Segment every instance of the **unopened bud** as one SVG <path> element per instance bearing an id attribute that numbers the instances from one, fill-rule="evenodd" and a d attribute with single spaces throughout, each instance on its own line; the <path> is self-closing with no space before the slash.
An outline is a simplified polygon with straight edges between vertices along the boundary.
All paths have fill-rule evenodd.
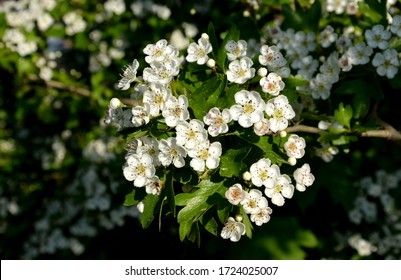
<path id="1" fill-rule="evenodd" d="M 209 41 L 209 35 L 206 33 L 202 33 L 201 37 L 204 39 Z"/>
<path id="2" fill-rule="evenodd" d="M 262 67 L 258 69 L 257 74 L 261 77 L 265 77 L 267 75 L 268 71 L 265 67 Z"/>
<path id="3" fill-rule="evenodd" d="M 243 173 L 243 179 L 246 181 L 250 181 L 252 177 L 250 172 L 247 171 Z"/>
<path id="4" fill-rule="evenodd" d="M 216 64 L 214 59 L 209 59 L 206 64 L 207 64 L 207 66 L 211 68 L 215 67 L 215 63 Z"/>
<path id="5" fill-rule="evenodd" d="M 250 12 L 247 10 L 246 9 L 243 13 L 243 16 L 246 17 L 250 17 Z"/>
<path id="6" fill-rule="evenodd" d="M 121 107 L 121 101 L 117 98 L 112 98 L 110 101 L 110 107 L 114 109 L 116 109 L 120 107 Z"/>
<path id="7" fill-rule="evenodd" d="M 291 156 L 288 160 L 288 164 L 292 166 L 295 166 L 297 162 L 296 158 L 292 157 Z"/>
<path id="8" fill-rule="evenodd" d="M 243 218 L 242 215 L 238 214 L 236 215 L 235 216 L 235 220 L 238 222 L 242 222 Z"/>
<path id="9" fill-rule="evenodd" d="M 285 138 L 287 136 L 287 132 L 283 130 L 284 131 L 280 131 L 279 135 L 281 136 L 279 137 Z"/>

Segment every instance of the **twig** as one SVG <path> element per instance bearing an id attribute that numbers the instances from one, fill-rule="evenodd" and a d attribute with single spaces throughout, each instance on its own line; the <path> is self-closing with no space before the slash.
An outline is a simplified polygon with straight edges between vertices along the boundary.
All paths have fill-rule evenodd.
<path id="1" fill-rule="evenodd" d="M 65 90 L 71 92 L 76 93 L 82 96 L 88 97 L 91 95 L 91 91 L 85 88 L 82 88 L 70 85 L 66 85 L 63 83 L 58 81 L 52 80 L 48 80 L 48 81 L 40 79 L 37 75 L 30 74 L 32 75 L 28 75 L 28 79 L 35 82 L 39 81 L 43 81 L 48 87 L 52 88 Z"/>

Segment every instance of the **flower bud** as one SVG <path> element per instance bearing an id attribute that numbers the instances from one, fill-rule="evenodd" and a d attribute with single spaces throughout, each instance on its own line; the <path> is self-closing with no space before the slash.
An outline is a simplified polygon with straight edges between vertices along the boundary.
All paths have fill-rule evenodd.
<path id="1" fill-rule="evenodd" d="M 262 77 L 265 77 L 267 75 L 268 71 L 265 67 L 262 67 L 258 69 L 257 74 Z"/>
<path id="2" fill-rule="evenodd" d="M 236 216 L 235 214 L 235 220 L 238 222 L 242 222 L 243 218 L 241 214 L 237 214 Z"/>
<path id="3" fill-rule="evenodd" d="M 250 181 L 252 177 L 250 172 L 247 171 L 243 173 L 243 179 L 246 181 Z"/>
<path id="4" fill-rule="evenodd" d="M 110 107 L 114 109 L 116 109 L 120 107 L 121 107 L 121 101 L 117 98 L 112 98 L 110 101 Z"/>
<path id="5" fill-rule="evenodd" d="M 284 131 L 280 131 L 280 135 L 279 133 L 280 137 L 285 138 L 287 136 L 287 132 L 283 130 Z"/>
<path id="6" fill-rule="evenodd" d="M 209 59 L 206 64 L 207 64 L 207 66 L 211 68 L 215 67 L 215 63 L 216 64 L 214 59 Z"/>
<path id="7" fill-rule="evenodd" d="M 291 156 L 288 160 L 289 165 L 294 166 L 295 166 L 297 162 L 296 158 L 292 157 Z"/>
<path id="8" fill-rule="evenodd" d="M 209 41 L 209 35 L 206 33 L 202 33 L 201 37 L 206 40 Z"/>

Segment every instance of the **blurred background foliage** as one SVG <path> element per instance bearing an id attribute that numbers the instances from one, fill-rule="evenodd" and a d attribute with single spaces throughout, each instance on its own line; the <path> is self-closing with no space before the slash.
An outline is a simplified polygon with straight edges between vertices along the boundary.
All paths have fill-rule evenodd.
<path id="1" fill-rule="evenodd" d="M 234 23 L 240 31 L 241 39 L 260 38 L 266 23 L 284 17 L 283 26 L 317 31 L 322 23 L 314 14 L 322 6 L 311 6 L 309 1 L 276 0 L 272 1 L 182 1 L 178 0 L 162 1 L 143 0 L 107 1 L 75 0 L 71 1 L 28 0 L 24 1 L 0 1 L 0 78 L 0 254 L 2 259 L 302 259 L 400 258 L 400 248 L 392 243 L 401 242 L 399 222 L 401 149 L 399 143 L 382 139 L 363 138 L 351 143 L 328 164 L 318 157 L 308 159 L 316 178 L 315 184 L 303 193 L 298 193 L 281 208 L 274 212 L 271 221 L 255 231 L 252 239 L 243 238 L 238 244 L 205 233 L 200 247 L 190 242 L 180 242 L 177 223 L 173 217 L 162 218 L 160 232 L 157 221 L 144 231 L 138 219 L 139 213 L 136 207 L 123 207 L 124 197 L 132 188 L 132 184 L 123 179 L 121 167 L 124 161 L 124 141 L 115 130 L 102 124 L 111 97 L 128 98 L 127 93 L 116 89 L 121 69 L 135 58 L 142 62 L 144 46 L 164 38 L 171 40 L 178 37 L 190 40 L 206 31 L 208 24 L 212 21 L 217 34 L 224 34 Z M 394 198 L 395 220 L 386 221 L 387 213 L 378 207 L 376 222 L 354 224 L 349 219 L 355 200 L 361 193 L 361 180 L 367 177 L 384 186 L 389 176 L 399 187 L 390 189 Z M 391 249 L 382 254 L 377 252 L 365 256 L 356 250 L 349 240 L 351 236 L 363 236 L 367 241 L 374 232 L 393 237 L 386 246 Z M 385 81 L 382 86 L 387 96 L 381 102 L 379 115 L 400 131 L 399 93 Z M 7 30 L 19 30 L 26 39 L 11 46 L 4 40 Z M 75 26 L 63 17 L 70 12 L 76 13 L 84 22 Z M 50 14 L 53 20 L 47 28 L 38 26 L 44 14 Z M 334 15 L 331 19 L 336 24 L 342 24 L 343 15 Z M 388 224 L 398 226 L 395 231 L 385 231 Z M 22 45 L 28 41 L 35 41 L 35 46 Z M 304 12 L 292 13 L 294 6 Z M 379 237 L 375 247 L 386 238 Z M 352 20 L 344 16 L 346 22 Z"/>

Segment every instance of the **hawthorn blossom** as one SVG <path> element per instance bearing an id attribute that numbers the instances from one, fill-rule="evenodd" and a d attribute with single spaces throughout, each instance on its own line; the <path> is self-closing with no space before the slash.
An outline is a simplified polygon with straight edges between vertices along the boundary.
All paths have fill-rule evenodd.
<path id="1" fill-rule="evenodd" d="M 334 32 L 334 28 L 332 26 L 328 25 L 324 30 L 320 32 L 319 39 L 320 43 L 323 48 L 327 48 L 333 43 L 337 40 L 338 35 Z"/>
<path id="2" fill-rule="evenodd" d="M 146 192 L 147 194 L 158 195 L 160 194 L 161 190 L 162 184 L 158 176 L 154 175 L 153 177 L 149 178 L 148 179 L 146 185 L 145 184 Z"/>
<path id="3" fill-rule="evenodd" d="M 150 108 L 149 104 L 143 104 L 143 106 L 141 106 L 139 105 L 132 108 L 132 118 L 131 120 L 134 127 L 139 127 L 149 123 L 150 119 L 150 115 L 149 114 Z"/>
<path id="4" fill-rule="evenodd" d="M 310 80 L 309 85 L 311 96 L 315 99 L 319 99 L 320 97 L 323 101 L 324 100 L 328 99 L 330 95 L 332 86 L 333 84 L 329 76 L 328 76 L 324 74 L 320 73 Z"/>
<path id="5" fill-rule="evenodd" d="M 194 42 L 189 45 L 187 50 L 188 54 L 185 59 L 189 62 L 197 62 L 197 64 L 201 65 L 205 64 L 208 60 L 209 59 L 208 54 L 212 52 L 212 46 L 208 40 L 202 36 L 198 41 L 198 43 L 194 43 Z"/>
<path id="6" fill-rule="evenodd" d="M 257 212 L 253 214 L 250 215 L 250 220 L 256 224 L 258 226 L 260 226 L 266 223 L 270 220 L 270 216 L 272 213 L 272 209 L 269 207 L 264 208 L 266 209 L 261 209 Z"/>
<path id="7" fill-rule="evenodd" d="M 220 157 L 222 153 L 222 148 L 220 142 L 215 142 L 211 143 L 207 140 L 200 143 L 194 147 L 194 149 L 188 151 L 188 155 L 193 159 L 190 161 L 190 165 L 196 172 L 204 172 L 206 168 L 213 169 L 217 168 L 220 162 Z"/>
<path id="8" fill-rule="evenodd" d="M 262 91 L 268 93 L 273 96 L 277 96 L 284 88 L 285 85 L 280 76 L 275 73 L 271 72 L 273 73 L 269 73 L 267 77 L 262 77 L 260 81 L 260 84 L 262 88 Z"/>
<path id="9" fill-rule="evenodd" d="M 395 15 L 392 20 L 390 27 L 390 31 L 395 35 L 399 37 L 401 37 L 401 15 Z"/>
<path id="10" fill-rule="evenodd" d="M 350 59 L 351 64 L 356 65 L 363 65 L 368 63 L 372 54 L 373 54 L 373 49 L 369 46 L 367 46 L 365 42 L 360 42 L 355 45 L 356 46 L 351 46 L 347 51 L 347 53 Z"/>
<path id="11" fill-rule="evenodd" d="M 179 71 L 179 64 L 178 60 L 170 60 L 165 62 L 153 61 L 150 65 L 150 67 L 146 67 L 143 71 L 143 78 L 146 82 L 151 83 L 159 83 L 163 85 L 167 85 L 171 81 L 173 77 L 178 75 Z"/>
<path id="12" fill-rule="evenodd" d="M 242 57 L 246 56 L 247 50 L 247 42 L 243 40 L 239 40 L 238 42 L 233 41 L 235 40 L 229 40 L 225 46 L 225 50 L 226 49 L 228 53 L 227 54 L 228 60 L 232 61 L 238 59 L 242 58 Z"/>
<path id="13" fill-rule="evenodd" d="M 147 154 L 138 155 L 134 154 L 128 157 L 126 161 L 126 165 L 123 169 L 123 173 L 125 178 L 129 181 L 134 181 L 134 186 L 138 187 L 142 187 L 146 185 L 148 179 L 153 177 L 155 174 L 155 168 L 153 164 L 153 161 L 151 156 Z"/>
<path id="14" fill-rule="evenodd" d="M 227 76 L 228 81 L 235 83 L 242 84 L 243 84 L 254 77 L 255 75 L 255 70 L 256 69 L 252 68 L 253 62 L 249 57 L 243 57 L 239 60 L 235 60 L 233 61 L 228 65 Z"/>
<path id="15" fill-rule="evenodd" d="M 283 206 L 285 201 L 284 198 L 292 198 L 294 191 L 294 187 L 291 183 L 291 180 L 289 176 L 285 174 L 282 174 L 276 178 L 275 185 L 272 187 L 266 187 L 265 190 L 265 195 L 270 198 L 272 203 L 278 206 Z"/>
<path id="16" fill-rule="evenodd" d="M 288 157 L 293 157 L 297 159 L 299 159 L 303 157 L 305 153 L 305 149 L 306 145 L 305 139 L 295 134 L 292 134 L 284 145 L 284 148 Z"/>
<path id="17" fill-rule="evenodd" d="M 398 70 L 400 64 L 397 51 L 394 49 L 388 49 L 381 53 L 376 53 L 374 57 L 373 56 L 372 65 L 377 68 L 376 69 L 377 74 L 381 76 L 385 76 L 389 79 L 393 79 L 398 72 Z"/>
<path id="18" fill-rule="evenodd" d="M 240 240 L 241 236 L 245 234 L 245 225 L 241 222 L 237 222 L 234 218 L 230 217 L 229 217 L 223 228 L 221 232 L 221 237 L 224 239 L 229 239 L 233 242 L 237 242 Z"/>
<path id="19" fill-rule="evenodd" d="M 154 138 L 146 136 L 145 136 L 138 139 L 134 139 L 128 143 L 130 143 L 127 149 L 129 149 L 128 154 L 133 152 L 139 155 L 146 154 L 150 155 L 152 157 L 153 163 L 156 167 L 161 165 L 161 164 L 158 157 L 159 151 L 159 147 L 158 149 L 159 144 L 158 140 Z"/>
<path id="20" fill-rule="evenodd" d="M 250 127 L 254 124 L 262 120 L 264 116 L 263 112 L 265 108 L 266 104 L 265 103 L 258 92 L 254 91 L 241 90 L 234 95 L 234 98 L 237 104 L 230 107 L 230 113 L 233 120 L 236 120 L 241 126 L 245 128 Z"/>
<path id="21" fill-rule="evenodd" d="M 132 65 L 127 65 L 123 72 L 119 81 L 117 87 L 122 90 L 127 90 L 132 82 L 135 81 L 137 73 L 137 70 L 139 66 L 139 62 L 135 59 L 134 58 Z"/>
<path id="22" fill-rule="evenodd" d="M 250 214 L 254 214 L 258 213 L 261 209 L 265 209 L 268 207 L 268 203 L 267 199 L 263 195 L 261 191 L 256 189 L 251 189 L 250 191 L 245 193 L 245 197 L 240 203 L 243 207 L 245 213 Z"/>
<path id="23" fill-rule="evenodd" d="M 302 192 L 306 190 L 306 187 L 308 187 L 312 185 L 315 179 L 314 175 L 311 172 L 309 164 L 305 163 L 302 167 L 295 170 L 293 175 L 296 182 L 296 186 L 295 186 L 297 190 Z"/>
<path id="24" fill-rule="evenodd" d="M 177 56 L 178 52 L 172 45 L 168 45 L 168 41 L 164 39 L 160 39 L 156 44 L 149 44 L 145 47 L 143 51 L 147 56 L 145 56 L 145 61 L 149 64 L 153 63 L 155 61 L 162 62 L 167 61 L 169 57 L 173 56 L 173 57 Z"/>
<path id="25" fill-rule="evenodd" d="M 150 109 L 149 114 L 152 116 L 156 116 L 164 109 L 166 101 L 168 100 L 171 94 L 171 93 L 170 89 L 166 86 L 158 83 L 156 84 L 151 83 L 153 84 L 150 84 L 150 88 L 146 90 L 143 94 L 143 103 L 145 103 L 149 104 Z"/>
<path id="26" fill-rule="evenodd" d="M 176 130 L 176 137 L 178 145 L 184 146 L 188 150 L 194 149 L 196 145 L 200 142 L 207 141 L 207 132 L 204 128 L 204 126 L 202 122 L 196 119 L 193 119 L 188 122 L 184 121 L 180 121 L 175 128 Z"/>
<path id="27" fill-rule="evenodd" d="M 276 178 L 280 175 L 280 170 L 277 164 L 271 164 L 271 160 L 267 158 L 263 158 L 258 161 L 250 166 L 250 171 L 252 184 L 258 187 L 260 187 L 263 185 L 267 187 L 271 187 L 274 186 Z"/>
<path id="28" fill-rule="evenodd" d="M 388 40 L 391 38 L 391 32 L 385 29 L 383 25 L 378 24 L 372 27 L 372 29 L 365 30 L 365 38 L 367 42 L 368 45 L 373 48 L 379 48 L 383 50 L 387 49 L 389 44 Z"/>
<path id="29" fill-rule="evenodd" d="M 330 12 L 334 12 L 337 14 L 343 14 L 346 9 L 347 3 L 349 1 L 345 0 L 327 0 L 326 7 L 327 11 Z"/>
<path id="30" fill-rule="evenodd" d="M 328 80 L 332 83 L 336 83 L 339 79 L 339 75 L 341 71 L 341 69 L 339 65 L 338 53 L 333 51 L 327 59 L 319 68 L 321 74 L 326 75 Z"/>
<path id="31" fill-rule="evenodd" d="M 295 113 L 292 107 L 289 103 L 287 97 L 283 95 L 279 95 L 273 99 L 270 99 L 266 104 L 266 114 L 272 118 L 269 119 L 270 123 L 270 130 L 274 132 L 280 131 L 286 129 L 288 126 L 288 121 L 295 117 Z"/>
<path id="32" fill-rule="evenodd" d="M 261 136 L 266 135 L 270 130 L 270 122 L 268 119 L 264 118 L 258 122 L 255 123 L 253 128 L 256 135 Z"/>
<path id="33" fill-rule="evenodd" d="M 266 66 L 271 70 L 274 69 L 279 68 L 285 65 L 287 62 L 285 59 L 277 46 L 273 46 L 263 45 L 260 49 L 259 61 L 261 65 Z"/>
<path id="34" fill-rule="evenodd" d="M 185 164 L 185 157 L 187 156 L 187 152 L 183 146 L 179 145 L 178 145 L 176 140 L 174 137 L 170 137 L 167 139 L 163 139 L 159 141 L 159 143 L 158 147 L 160 152 L 158 156 L 158 157 L 160 161 L 163 166 L 168 166 L 172 163 L 175 167 L 179 168 L 183 167 Z"/>
<path id="35" fill-rule="evenodd" d="M 229 202 L 233 205 L 237 205 L 244 199 L 245 195 L 245 193 L 243 189 L 242 188 L 241 184 L 237 183 L 228 188 L 229 189 L 225 192 L 225 196 Z"/>
<path id="36" fill-rule="evenodd" d="M 169 99 L 165 102 L 165 104 L 164 108 L 162 112 L 162 115 L 165 119 L 166 124 L 171 127 L 175 127 L 180 121 L 184 121 L 188 119 L 189 118 L 188 103 L 186 96 L 182 95 L 180 95 L 177 100 L 177 98 L 171 95 Z"/>
<path id="37" fill-rule="evenodd" d="M 229 110 L 227 109 L 223 109 L 220 113 L 220 110 L 216 107 L 212 107 L 204 117 L 203 120 L 204 123 L 209 126 L 207 130 L 209 134 L 213 137 L 215 137 L 228 131 L 228 124 L 231 120 L 232 118 Z"/>

